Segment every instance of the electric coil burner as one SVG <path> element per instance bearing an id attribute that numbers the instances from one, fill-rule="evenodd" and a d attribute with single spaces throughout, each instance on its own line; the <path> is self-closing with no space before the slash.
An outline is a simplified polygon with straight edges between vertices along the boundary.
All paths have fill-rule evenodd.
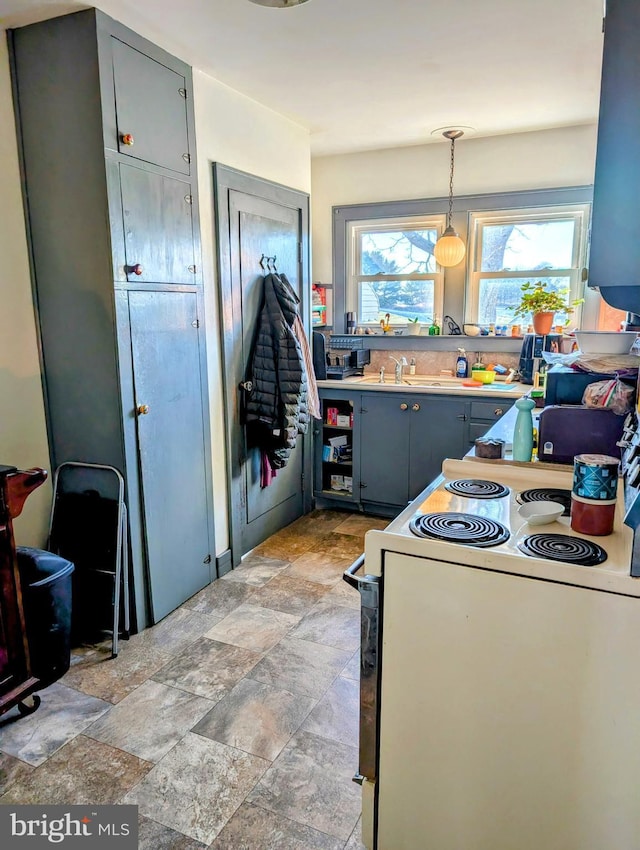
<path id="1" fill-rule="evenodd" d="M 503 497 L 509 494 L 509 488 L 501 484 L 492 481 L 479 479 L 458 479 L 445 484 L 445 489 L 451 493 L 464 497 L 486 499 Z"/>
<path id="2" fill-rule="evenodd" d="M 477 547 L 490 547 L 499 545 L 509 539 L 510 533 L 506 527 L 493 519 L 464 513 L 451 512 L 441 513 L 421 514 L 410 520 L 409 527 L 412 533 L 423 538 L 433 538 L 444 541 Z"/>
<path id="3" fill-rule="evenodd" d="M 595 566 L 607 561 L 607 552 L 597 544 L 587 540 L 562 534 L 535 534 L 526 537 L 518 542 L 518 547 L 525 555 L 586 566 Z"/>
<path id="4" fill-rule="evenodd" d="M 542 501 L 551 501 L 562 505 L 564 508 L 563 516 L 569 516 L 571 505 L 571 491 L 557 488 L 535 488 L 520 492 L 516 497 L 518 502 L 523 503 Z"/>

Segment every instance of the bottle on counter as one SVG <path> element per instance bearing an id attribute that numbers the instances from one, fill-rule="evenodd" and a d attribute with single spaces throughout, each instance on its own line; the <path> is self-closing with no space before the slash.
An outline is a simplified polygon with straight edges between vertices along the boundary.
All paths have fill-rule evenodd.
<path id="1" fill-rule="evenodd" d="M 409 370 L 409 374 L 411 375 L 415 375 L 416 371 L 416 361 L 415 357 L 411 357 L 410 361 Z"/>
<path id="2" fill-rule="evenodd" d="M 513 461 L 520 461 L 529 462 L 532 460 L 533 446 L 533 422 L 532 411 L 535 406 L 535 402 L 530 398 L 526 397 L 522 397 L 515 402 L 515 406 L 518 411 L 514 430 L 513 441 Z"/>
<path id="3" fill-rule="evenodd" d="M 455 376 L 458 378 L 468 378 L 469 364 L 464 348 L 458 348 L 458 355 L 456 363 Z"/>

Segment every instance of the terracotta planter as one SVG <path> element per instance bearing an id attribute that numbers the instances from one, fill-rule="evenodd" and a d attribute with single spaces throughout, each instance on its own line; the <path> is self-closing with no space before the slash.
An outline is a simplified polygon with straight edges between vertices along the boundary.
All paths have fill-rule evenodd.
<path id="1" fill-rule="evenodd" d="M 555 312 L 541 312 L 533 315 L 533 326 L 535 334 L 546 335 L 550 333 L 552 329 Z"/>

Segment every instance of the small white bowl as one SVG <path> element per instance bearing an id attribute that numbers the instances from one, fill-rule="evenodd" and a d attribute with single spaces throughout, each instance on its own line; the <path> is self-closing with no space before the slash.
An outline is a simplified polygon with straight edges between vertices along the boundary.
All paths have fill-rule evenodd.
<path id="1" fill-rule="evenodd" d="M 551 501 L 539 501 L 526 503 L 520 506 L 517 513 L 530 525 L 541 525 L 550 523 L 558 520 L 564 511 L 564 507 L 558 503 Z"/>

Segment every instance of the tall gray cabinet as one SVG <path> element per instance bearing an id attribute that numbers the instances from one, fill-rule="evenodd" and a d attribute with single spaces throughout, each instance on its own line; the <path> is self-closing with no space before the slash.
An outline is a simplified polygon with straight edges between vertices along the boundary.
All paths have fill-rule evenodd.
<path id="1" fill-rule="evenodd" d="M 113 465 L 125 474 L 130 522 L 134 599 L 138 628 L 157 621 L 215 577 L 205 345 L 191 68 L 95 9 L 91 9 L 10 31 L 19 140 L 23 163 L 26 213 L 32 251 L 32 272 L 40 336 L 52 464 L 72 460 Z"/>

